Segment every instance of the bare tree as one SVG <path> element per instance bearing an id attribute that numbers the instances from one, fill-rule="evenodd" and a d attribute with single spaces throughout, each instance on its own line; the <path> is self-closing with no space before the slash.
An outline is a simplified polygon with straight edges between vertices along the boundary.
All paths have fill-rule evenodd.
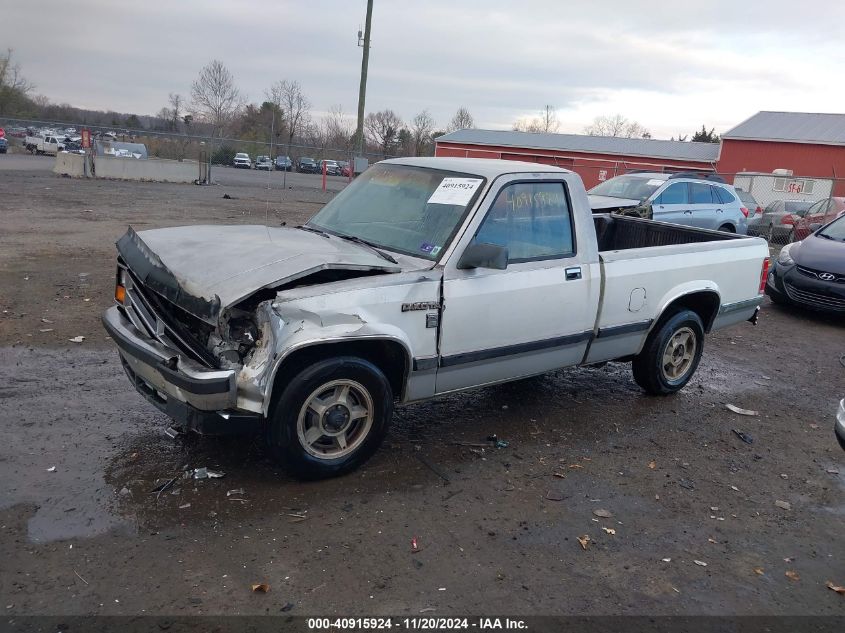
<path id="1" fill-rule="evenodd" d="M 428 110 L 424 109 L 413 118 L 411 125 L 411 130 L 413 146 L 413 156 L 419 156 L 425 154 L 427 149 L 431 142 L 431 137 L 435 124 L 435 122 Z"/>
<path id="2" fill-rule="evenodd" d="M 324 136 L 326 146 L 341 149 L 347 152 L 352 149 L 352 137 L 354 130 L 351 122 L 343 112 L 341 105 L 337 104 L 331 106 L 323 121 Z"/>
<path id="3" fill-rule="evenodd" d="M 401 118 L 393 110 L 387 109 L 382 111 L 368 114 L 364 120 L 365 129 L 372 142 L 380 147 L 382 154 L 386 157 L 388 156 L 390 147 L 396 142 L 399 131 L 403 125 Z"/>
<path id="4" fill-rule="evenodd" d="M 292 144 L 294 138 L 297 134 L 301 135 L 310 122 L 310 114 L 311 102 L 304 94 L 298 81 L 281 80 L 273 84 L 267 92 L 268 100 L 280 108 L 283 118 L 283 122 L 288 134 L 288 147 Z"/>
<path id="5" fill-rule="evenodd" d="M 5 55 L 0 55 L 0 89 L 6 89 L 16 91 L 25 96 L 34 89 L 34 85 L 26 80 L 21 73 L 19 64 L 13 61 L 13 57 L 14 49 L 8 48 Z"/>
<path id="6" fill-rule="evenodd" d="M 596 117 L 591 125 L 585 128 L 584 132 L 589 135 L 596 136 L 607 136 L 631 138 L 651 138 L 650 132 L 643 126 L 637 122 L 629 120 L 619 113 L 613 116 L 607 116 L 607 115 Z"/>
<path id="7" fill-rule="evenodd" d="M 514 131 L 519 131 L 537 133 L 555 133 L 560 129 L 555 107 L 547 104 L 537 117 L 526 118 L 522 118 L 516 121 L 513 126 Z"/>
<path id="8" fill-rule="evenodd" d="M 463 129 L 474 129 L 474 120 L 468 109 L 461 105 L 456 112 L 447 128 L 447 132 Z"/>
<path id="9" fill-rule="evenodd" d="M 179 93 L 170 93 L 169 96 L 171 129 L 174 131 L 178 131 L 179 123 L 184 113 L 184 106 L 185 108 L 184 98 Z"/>
<path id="10" fill-rule="evenodd" d="M 212 126 L 212 135 L 222 136 L 224 130 L 231 122 L 242 105 L 241 93 L 235 85 L 233 76 L 220 60 L 213 60 L 203 68 L 198 77 L 191 85 L 191 107 L 195 118 L 200 119 Z"/>

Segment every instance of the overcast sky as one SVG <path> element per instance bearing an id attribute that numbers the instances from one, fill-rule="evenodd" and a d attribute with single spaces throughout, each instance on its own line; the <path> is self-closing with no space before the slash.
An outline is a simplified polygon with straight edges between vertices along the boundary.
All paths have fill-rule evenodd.
<path id="1" fill-rule="evenodd" d="M 596 115 L 620 113 L 645 125 L 657 139 L 692 132 L 703 124 L 722 132 L 760 110 L 845 112 L 845 47 L 840 29 L 845 21 L 845 1 L 780 1 L 520 0 L 375 0 L 366 111 L 393 108 L 407 121 L 425 107 L 443 128 L 460 104 L 469 108 L 478 128 L 509 129 L 517 118 L 534 113 L 549 103 L 557 108 L 562 132 L 581 133 Z M 189 94 L 190 84 L 204 64 L 217 57 L 230 68 L 247 100 L 260 102 L 268 85 L 279 79 L 298 79 L 319 113 L 338 103 L 351 116 L 356 112 L 361 51 L 356 45 L 358 27 L 363 25 L 367 0 L 146 0 L 139 2 L 108 0 L 27 0 L 3 3 L 3 45 L 13 47 L 26 77 L 53 101 L 96 109 L 153 114 L 166 105 L 168 92 Z"/>

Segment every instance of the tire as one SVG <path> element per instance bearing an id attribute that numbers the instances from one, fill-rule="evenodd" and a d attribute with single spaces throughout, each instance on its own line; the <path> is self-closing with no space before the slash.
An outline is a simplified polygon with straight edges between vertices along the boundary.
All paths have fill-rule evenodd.
<path id="1" fill-rule="evenodd" d="M 682 309 L 663 317 L 648 337 L 641 353 L 635 357 L 632 363 L 633 376 L 636 383 L 648 393 L 654 395 L 667 395 L 677 392 L 687 384 L 694 374 L 700 361 L 703 350 L 704 334 L 704 327 L 700 317 L 693 311 Z M 692 343 L 694 347 L 692 352 L 688 351 Z"/>
<path id="2" fill-rule="evenodd" d="M 271 405 L 266 433 L 267 445 L 273 456 L 287 472 L 299 479 L 313 480 L 339 476 L 354 470 L 370 458 L 382 442 L 387 432 L 393 412 L 393 395 L 390 384 L 381 370 L 368 361 L 355 357 L 338 357 L 319 361 L 304 369 L 291 379 Z M 315 406 L 322 408 L 321 414 L 315 410 Z"/>
<path id="3" fill-rule="evenodd" d="M 724 224 L 724 225 L 719 226 L 718 231 L 730 233 L 734 233 L 736 232 L 733 226 L 729 224 Z"/>

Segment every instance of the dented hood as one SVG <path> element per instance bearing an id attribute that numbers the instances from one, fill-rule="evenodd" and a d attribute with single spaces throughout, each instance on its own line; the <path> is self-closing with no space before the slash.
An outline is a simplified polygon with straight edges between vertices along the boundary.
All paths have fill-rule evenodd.
<path id="1" fill-rule="evenodd" d="M 211 324 L 216 324 L 220 311 L 241 301 L 264 288 L 279 286 L 323 269 L 355 270 L 390 273 L 399 272 L 401 268 L 381 258 L 364 247 L 335 237 L 330 238 L 299 229 L 258 226 L 211 225 L 178 227 L 135 232 L 131 227 L 117 243 L 118 252 L 132 272 L 148 287 L 193 315 Z"/>
<path id="2" fill-rule="evenodd" d="M 593 211 L 609 209 L 635 207 L 641 204 L 641 201 L 637 199 L 629 199 L 598 195 L 592 194 L 588 194 L 589 205 Z"/>

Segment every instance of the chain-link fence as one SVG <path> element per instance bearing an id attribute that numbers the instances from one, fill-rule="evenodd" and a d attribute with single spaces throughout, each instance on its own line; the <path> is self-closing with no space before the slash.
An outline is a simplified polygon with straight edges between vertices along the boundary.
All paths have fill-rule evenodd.
<path id="1" fill-rule="evenodd" d="M 63 138 L 71 130 L 70 134 L 75 134 L 86 128 L 90 130 L 94 138 L 106 138 L 111 141 L 142 143 L 147 147 L 148 156 L 152 158 L 183 160 L 198 160 L 202 157 L 210 157 L 212 164 L 233 166 L 235 153 L 247 153 L 253 166 L 258 157 L 268 157 L 274 164 L 279 157 L 280 169 L 290 159 L 292 169 L 297 170 L 300 158 L 309 158 L 318 163 L 323 160 L 350 162 L 355 151 L 351 144 L 344 147 L 334 147 L 314 140 L 290 139 L 283 135 L 271 141 L 244 139 L 225 136 L 221 138 L 198 133 L 181 133 L 157 130 L 128 129 L 120 127 L 29 119 L 0 118 L 0 126 L 6 130 L 7 139 L 12 146 L 23 146 L 27 132 L 50 129 Z M 370 147 L 362 154 L 372 163 L 395 155 L 373 152 Z"/>

